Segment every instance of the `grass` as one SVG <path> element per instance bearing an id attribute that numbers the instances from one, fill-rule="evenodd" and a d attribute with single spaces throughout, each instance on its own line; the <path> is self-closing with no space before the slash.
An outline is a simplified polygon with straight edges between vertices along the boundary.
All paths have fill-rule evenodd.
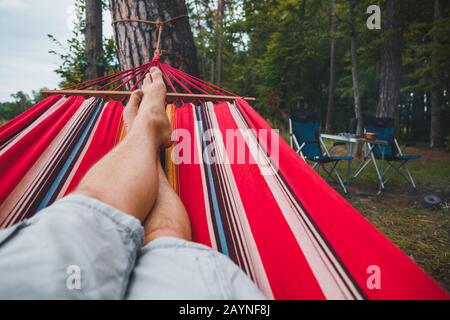
<path id="1" fill-rule="evenodd" d="M 443 202 L 447 202 L 450 207 L 450 152 L 431 150 L 424 147 L 406 149 L 406 154 L 420 154 L 422 159 L 409 162 L 409 167 L 417 184 L 417 189 L 414 193 L 401 176 L 393 176 L 392 180 L 387 183 L 385 192 L 378 196 L 368 196 L 342 195 L 368 219 L 375 226 L 445 288 L 450 292 L 450 208 L 430 209 L 423 208 L 422 201 L 424 195 L 434 194 L 440 197 Z M 368 167 L 358 178 L 352 181 L 351 191 L 375 192 L 377 188 L 377 181 L 373 167 Z M 340 164 L 339 172 L 344 173 L 345 164 Z M 336 153 L 341 154 L 346 151 L 336 149 Z M 351 168 L 356 169 L 356 163 Z M 331 184 L 337 189 L 337 185 Z"/>

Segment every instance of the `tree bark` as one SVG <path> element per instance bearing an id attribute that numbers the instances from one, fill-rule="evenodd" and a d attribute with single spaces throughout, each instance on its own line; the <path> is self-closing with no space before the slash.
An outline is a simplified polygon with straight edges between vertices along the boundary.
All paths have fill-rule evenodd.
<path id="1" fill-rule="evenodd" d="M 150 61 L 157 46 L 158 30 L 157 25 L 138 22 L 120 22 L 114 24 L 115 40 L 119 61 L 122 69 L 129 69 L 141 65 Z M 161 49 L 166 52 L 162 58 L 165 63 L 194 75 L 198 75 L 196 49 L 194 43 L 193 35 L 190 26 L 188 16 L 177 19 L 164 25 L 161 37 Z M 137 19 L 153 21 L 167 21 L 187 14 L 187 10 L 185 0 L 137 0 L 133 1 L 125 0 L 109 0 L 111 14 L 113 22 L 122 19 Z"/>
<path id="2" fill-rule="evenodd" d="M 224 0 L 218 0 L 217 3 L 216 21 L 217 43 L 217 58 L 216 67 L 217 71 L 216 80 L 217 85 L 221 85 L 223 78 L 223 57 L 224 53 L 223 34 L 223 26 L 224 6 L 225 8 Z"/>
<path id="3" fill-rule="evenodd" d="M 440 94 L 439 90 L 433 88 L 430 92 L 431 117 L 430 134 L 430 148 L 442 148 L 444 145 L 444 136 L 442 132 L 442 115 Z"/>
<path id="4" fill-rule="evenodd" d="M 199 56 L 198 63 L 200 75 L 202 79 L 207 79 L 208 75 L 208 69 L 209 59 L 208 59 L 206 50 L 204 49 L 205 43 L 205 41 L 201 32 L 202 28 L 201 20 L 200 16 L 200 12 L 204 11 L 206 9 L 198 2 L 202 2 L 199 0 L 195 0 L 193 1 L 196 11 L 196 28 L 198 33 L 197 38 L 196 40 L 201 43 L 202 49 L 203 47 L 201 58 L 199 53 Z"/>
<path id="5" fill-rule="evenodd" d="M 327 133 L 333 132 L 333 124 L 335 105 L 335 99 L 336 77 L 336 42 L 335 38 L 336 26 L 336 18 L 335 14 L 336 6 L 336 0 L 331 0 L 331 6 L 330 29 L 331 38 L 330 47 L 330 71 L 329 86 L 328 101 L 326 122 L 325 131 Z"/>
<path id="6" fill-rule="evenodd" d="M 86 72 L 86 76 L 88 80 L 97 78 L 103 76 L 104 72 L 103 55 L 103 49 L 102 4 L 100 0 L 86 0 L 86 27 L 85 32 L 86 54 L 87 65 Z"/>
<path id="7" fill-rule="evenodd" d="M 432 79 L 432 87 L 430 91 L 431 118 L 430 133 L 430 148 L 439 148 L 444 147 L 445 142 L 443 130 L 443 113 L 441 105 L 441 97 L 442 91 L 439 86 L 440 80 L 440 64 L 437 52 L 437 48 L 440 44 L 440 40 L 438 35 L 434 32 L 433 37 L 433 48 L 431 57 Z M 434 24 L 443 17 L 443 4 L 441 0 L 434 0 Z"/>
<path id="8" fill-rule="evenodd" d="M 381 63 L 381 70 L 379 100 L 376 111 L 376 116 L 394 118 L 398 133 L 399 125 L 400 81 L 402 58 L 402 42 L 401 1 L 397 0 L 386 0 L 386 8 L 383 20 L 384 35 L 383 52 Z"/>
<path id="9" fill-rule="evenodd" d="M 422 92 L 414 92 L 412 111 L 411 136 L 412 140 L 417 141 L 421 140 L 423 141 L 426 135 L 423 124 L 426 123 L 425 110 L 425 102 L 424 96 L 426 95 Z"/>
<path id="10" fill-rule="evenodd" d="M 362 135 L 363 131 L 363 122 L 362 103 L 360 94 L 359 89 L 359 81 L 357 69 L 357 39 L 355 23 L 354 16 L 354 0 L 349 0 L 349 15 L 351 31 L 351 49 L 352 71 L 352 78 L 354 99 L 355 109 L 355 116 L 357 120 L 357 135 Z"/>

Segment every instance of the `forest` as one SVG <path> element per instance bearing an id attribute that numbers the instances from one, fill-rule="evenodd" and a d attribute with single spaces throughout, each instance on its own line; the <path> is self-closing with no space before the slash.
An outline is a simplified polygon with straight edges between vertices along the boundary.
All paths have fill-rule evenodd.
<path id="1" fill-rule="evenodd" d="M 398 135 L 404 140 L 427 143 L 431 147 L 443 148 L 448 142 L 450 113 L 448 90 L 449 86 L 450 54 L 449 35 L 450 25 L 448 1 L 441 0 L 399 1 L 337 0 L 206 0 L 162 1 L 146 1 L 160 8 L 186 7 L 195 46 L 189 49 L 189 65 L 177 66 L 241 95 L 257 97 L 255 109 L 273 125 L 286 133 L 289 108 L 299 108 L 319 112 L 324 132 L 342 132 L 348 130 L 349 119 L 366 115 L 395 117 Z M 60 57 L 61 63 L 56 71 L 61 77 L 61 85 L 65 86 L 120 69 L 114 39 L 103 37 L 101 26 L 104 16 L 110 13 L 110 3 L 106 1 L 75 0 L 77 18 L 72 38 L 65 44 L 49 34 L 49 41 L 55 42 L 55 51 L 49 52 Z M 17 115 L 39 99 L 38 91 L 32 99 L 21 91 L 12 95 L 13 101 L 0 104 L 0 117 L 4 121 Z M 371 14 L 366 8 L 374 4 L 380 7 L 380 29 L 368 29 L 367 22 Z M 148 43 L 148 57 L 152 56 L 152 43 Z M 163 36 L 176 31 L 168 27 Z M 169 65 L 171 52 L 167 52 Z"/>

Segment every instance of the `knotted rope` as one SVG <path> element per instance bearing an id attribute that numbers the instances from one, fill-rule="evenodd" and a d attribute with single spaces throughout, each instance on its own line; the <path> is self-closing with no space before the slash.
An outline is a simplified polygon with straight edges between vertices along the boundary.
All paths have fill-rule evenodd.
<path id="1" fill-rule="evenodd" d="M 182 18 L 187 17 L 185 14 L 163 21 L 160 19 L 155 20 L 133 19 L 120 19 L 113 21 L 112 22 L 113 25 L 119 23 L 127 23 L 131 22 L 148 24 L 154 25 L 158 28 L 157 35 L 156 49 L 155 50 L 154 55 L 157 56 L 161 55 L 162 51 L 161 50 L 161 41 L 162 33 L 163 29 L 166 24 L 170 23 Z"/>

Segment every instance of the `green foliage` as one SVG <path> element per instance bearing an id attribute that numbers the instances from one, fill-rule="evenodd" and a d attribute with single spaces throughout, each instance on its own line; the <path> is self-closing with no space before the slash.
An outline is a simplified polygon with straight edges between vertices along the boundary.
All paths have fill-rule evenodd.
<path id="1" fill-rule="evenodd" d="M 226 18 L 224 29 L 226 42 L 225 47 L 225 65 L 224 86 L 243 95 L 257 96 L 258 100 L 255 106 L 261 114 L 277 127 L 285 128 L 288 109 L 294 107 L 301 107 L 317 111 L 324 117 L 326 113 L 329 75 L 329 42 L 333 35 L 337 40 L 337 112 L 337 122 L 348 123 L 347 119 L 353 115 L 353 106 L 349 45 L 348 7 L 346 1 L 338 1 L 338 29 L 335 35 L 330 34 L 330 4 L 328 0 L 287 0 L 283 1 L 265 0 L 260 1 L 236 0 L 227 2 L 225 14 Z M 194 23 L 192 23 L 196 37 L 201 65 L 209 65 L 204 70 L 202 76 L 210 80 L 215 80 L 211 72 L 216 54 L 214 27 L 215 1 L 189 1 Z M 361 39 L 367 44 L 359 50 L 361 64 L 362 94 L 374 97 L 367 100 L 374 110 L 377 92 L 375 63 L 378 57 L 379 37 L 365 29 L 365 15 L 361 14 L 357 16 L 358 32 L 365 35 Z M 365 12 L 365 1 L 358 1 L 357 12 Z"/>
<path id="2" fill-rule="evenodd" d="M 72 38 L 68 40 L 66 46 L 57 40 L 53 35 L 49 34 L 48 37 L 59 49 L 58 51 L 52 50 L 50 53 L 57 56 L 61 61 L 61 65 L 54 71 L 62 77 L 62 80 L 60 86 L 64 87 L 79 83 L 87 80 L 86 75 L 86 71 L 87 65 L 86 56 L 85 39 L 84 34 L 86 25 L 85 20 L 85 0 L 75 0 L 75 8 L 76 22 L 72 34 Z M 107 39 L 104 39 L 104 55 L 99 63 L 104 69 L 106 74 L 118 71 L 119 68 L 116 54 L 114 41 L 111 37 Z M 103 7 L 107 9 L 107 1 L 103 1 Z"/>
<path id="3" fill-rule="evenodd" d="M 0 125 L 12 119 L 21 113 L 25 111 L 30 107 L 42 99 L 41 91 L 47 88 L 42 88 L 41 90 L 37 91 L 32 92 L 31 96 L 23 92 L 24 91 L 19 91 L 11 95 L 12 101 L 4 102 L 0 102 Z"/>
<path id="4" fill-rule="evenodd" d="M 445 127 L 444 134 L 450 133 L 448 124 L 450 121 L 450 98 L 448 93 L 450 86 L 450 43 L 448 33 L 450 26 L 449 8 L 448 3 L 443 9 L 443 17 L 438 20 L 434 19 L 434 1 L 407 1 L 408 6 L 405 9 L 405 18 L 407 22 L 404 27 L 404 38 L 402 86 L 403 100 L 406 104 L 412 93 L 417 96 L 423 96 L 433 89 L 437 90 L 441 92 L 440 100 L 443 116 L 442 121 Z M 430 111 L 429 104 L 429 94 L 425 100 L 426 112 L 426 120 L 428 120 Z M 429 128 L 429 121 L 420 124 L 428 130 L 423 130 L 425 139 Z M 408 113 L 407 108 L 404 113 Z"/>
<path id="5" fill-rule="evenodd" d="M 261 114 L 275 126 L 286 129 L 287 109 L 298 106 L 316 111 L 325 119 L 328 94 L 330 42 L 332 36 L 336 39 L 336 99 L 335 130 L 347 130 L 349 119 L 354 116 L 354 109 L 351 68 L 349 9 L 347 0 L 338 0 L 336 9 L 337 27 L 335 34 L 330 33 L 331 0 L 226 0 L 224 30 L 225 50 L 223 86 L 242 95 L 256 96 L 258 100 L 255 106 Z M 423 96 L 433 85 L 447 91 L 443 108 L 448 108 L 448 100 L 450 52 L 448 38 L 449 22 L 447 17 L 438 22 L 433 22 L 433 1 L 419 1 L 405 0 L 402 9 L 404 31 L 401 110 L 404 132 L 409 132 L 413 105 L 411 93 Z M 368 5 L 379 4 L 382 9 L 382 23 L 385 1 L 357 0 L 354 7 L 357 38 L 358 67 L 363 114 L 373 115 L 377 106 L 380 75 L 379 70 L 383 47 L 384 30 L 368 30 L 366 24 Z M 214 63 L 217 55 L 215 29 L 216 0 L 187 0 L 201 67 L 201 77 L 214 82 Z M 431 77 L 430 58 L 432 51 L 438 57 L 442 72 L 438 80 Z M 434 48 L 431 42 L 434 33 L 447 39 Z M 429 118 L 426 102 L 415 99 L 425 111 L 424 120 Z M 422 138 L 427 139 L 427 130 L 422 130 Z"/>
<path id="6" fill-rule="evenodd" d="M 409 14 L 414 17 L 413 21 L 405 26 L 405 34 L 404 39 L 405 43 L 404 58 L 404 64 L 408 69 L 408 85 L 403 89 L 408 90 L 429 90 L 434 87 L 444 87 L 449 85 L 450 55 L 450 43 L 448 40 L 448 32 L 450 29 L 450 17 L 445 17 L 433 22 L 433 1 L 425 2 L 416 2 L 410 10 Z M 431 58 L 433 54 L 439 65 L 439 73 L 436 78 L 432 74 L 432 67 Z M 433 42 L 433 36 L 443 40 L 437 43 Z"/>
<path id="7" fill-rule="evenodd" d="M 200 74 L 202 78 L 212 80 L 213 72 L 211 74 L 211 65 L 215 58 L 215 51 L 216 45 L 214 35 L 214 1 L 210 0 L 188 0 L 186 4 L 191 20 L 191 27 L 194 34 L 194 39 L 197 51 Z"/>

